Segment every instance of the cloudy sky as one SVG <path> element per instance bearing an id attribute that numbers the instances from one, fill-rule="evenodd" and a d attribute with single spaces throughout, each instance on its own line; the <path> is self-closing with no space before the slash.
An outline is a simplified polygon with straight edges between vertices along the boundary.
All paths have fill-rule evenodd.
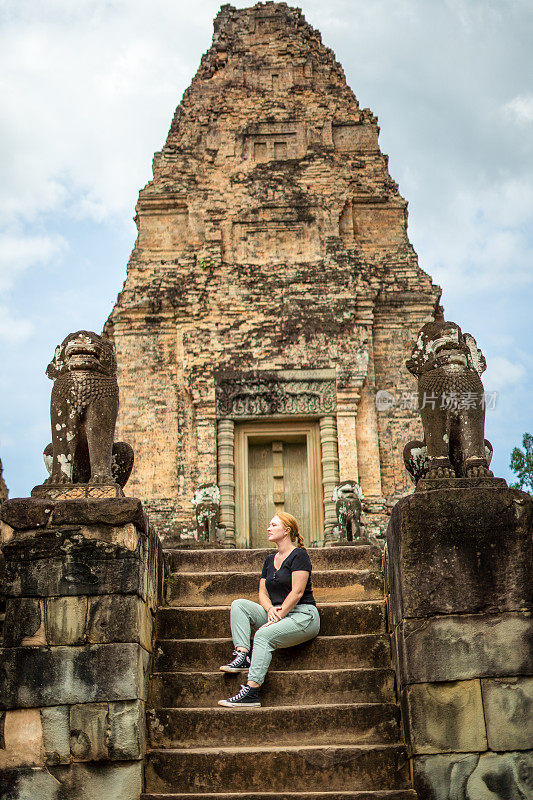
<path id="1" fill-rule="evenodd" d="M 50 439 L 48 408 L 51 384 L 43 373 L 55 346 L 69 331 L 81 328 L 100 330 L 122 285 L 136 232 L 132 219 L 138 191 L 150 179 L 152 154 L 162 146 L 175 108 L 210 43 L 218 3 L 207 0 L 56 0 L 0 0 L 0 352 L 0 454 L 11 496 L 24 495 L 45 476 L 40 453 Z M 446 315 L 475 335 L 489 362 L 484 388 L 499 393 L 496 408 L 488 412 L 486 434 L 495 447 L 494 473 L 509 478 L 509 452 L 527 430 L 532 432 L 533 355 L 530 342 L 533 268 L 533 5 L 530 0 L 327 0 L 300 2 L 308 21 L 321 30 L 324 42 L 334 50 L 361 104 L 379 116 L 381 149 L 390 156 L 390 171 L 409 203 L 409 233 L 423 267 L 442 286 Z"/>

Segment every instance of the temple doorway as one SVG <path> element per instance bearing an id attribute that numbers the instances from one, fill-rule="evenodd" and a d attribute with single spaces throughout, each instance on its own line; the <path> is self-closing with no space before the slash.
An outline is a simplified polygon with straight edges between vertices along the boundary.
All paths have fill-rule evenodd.
<path id="1" fill-rule="evenodd" d="M 319 426 L 317 421 L 288 422 L 247 422 L 236 425 L 235 434 L 236 541 L 238 547 L 268 547 L 266 531 L 271 517 L 278 511 L 287 511 L 297 518 L 306 545 L 310 546 L 321 540 L 323 535 L 323 513 Z"/>

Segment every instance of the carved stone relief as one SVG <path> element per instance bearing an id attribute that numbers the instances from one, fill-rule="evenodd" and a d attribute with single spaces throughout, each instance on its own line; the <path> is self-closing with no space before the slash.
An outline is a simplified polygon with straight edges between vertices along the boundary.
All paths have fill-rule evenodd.
<path id="1" fill-rule="evenodd" d="M 273 376 L 221 379 L 216 386 L 216 405 L 217 417 L 234 419 L 281 414 L 330 414 L 336 411 L 336 385 L 334 379 L 286 379 Z"/>

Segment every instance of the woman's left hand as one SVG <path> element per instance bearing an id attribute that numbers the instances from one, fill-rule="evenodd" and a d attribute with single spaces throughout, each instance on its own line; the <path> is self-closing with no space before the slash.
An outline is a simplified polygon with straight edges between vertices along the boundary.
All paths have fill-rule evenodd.
<path id="1" fill-rule="evenodd" d="M 268 617 L 268 621 L 260 627 L 265 627 L 274 624 L 279 621 L 285 616 L 281 610 L 282 606 L 274 607 L 274 606 L 269 609 Z"/>

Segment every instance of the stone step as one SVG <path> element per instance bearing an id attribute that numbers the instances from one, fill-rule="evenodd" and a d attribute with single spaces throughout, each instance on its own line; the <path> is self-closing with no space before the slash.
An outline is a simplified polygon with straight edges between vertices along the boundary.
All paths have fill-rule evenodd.
<path id="1" fill-rule="evenodd" d="M 417 800 L 417 793 L 411 789 L 398 789 L 396 790 L 358 791 L 312 792 L 271 792 L 207 793 L 195 794 L 156 793 L 142 794 L 139 800 Z"/>
<path id="2" fill-rule="evenodd" d="M 268 673 L 261 691 L 262 702 L 269 707 L 290 704 L 376 702 L 393 702 L 395 698 L 393 670 L 389 668 L 337 668 L 331 669 L 272 671 Z M 186 708 L 195 707 L 213 707 L 217 700 L 235 694 L 247 673 L 232 675 L 217 670 L 212 672 L 166 672 L 153 674 L 150 683 L 149 706 Z"/>
<path id="3" fill-rule="evenodd" d="M 265 558 L 274 551 L 274 547 L 258 549 L 207 549 L 203 550 L 171 549 L 165 551 L 171 571 L 200 572 L 260 572 Z M 309 548 L 308 551 L 314 570 L 380 568 L 382 556 L 380 548 L 374 545 L 360 545 L 325 548 Z"/>
<path id="4" fill-rule="evenodd" d="M 323 668 L 330 664 L 339 667 L 390 667 L 390 643 L 389 636 L 385 634 L 365 634 L 363 635 L 329 636 L 320 635 L 311 641 L 288 648 L 280 649 L 274 652 L 270 670 L 293 668 L 293 670 Z M 214 671 L 222 664 L 227 663 L 233 650 L 233 644 L 230 638 L 219 638 L 215 639 L 186 639 L 162 640 L 157 643 L 155 672 L 168 672 L 194 670 Z"/>
<path id="5" fill-rule="evenodd" d="M 221 745 L 235 747 L 260 741 L 264 745 L 306 744 L 311 741 L 315 744 L 352 744 L 387 743 L 399 741 L 399 710 L 396 704 L 381 704 L 362 703 L 354 704 L 287 706 L 253 708 L 248 710 L 243 724 L 242 715 L 237 711 L 216 706 L 212 708 L 160 708 L 150 711 L 147 716 L 150 746 L 154 748 L 178 748 L 203 746 L 214 747 Z"/>
<path id="6" fill-rule="evenodd" d="M 145 767 L 146 792 L 190 792 L 215 791 L 223 787 L 228 792 L 259 792 L 268 786 L 270 792 L 286 792 L 288 785 L 294 791 L 320 791 L 351 790 L 408 788 L 408 770 L 405 746 L 396 744 L 384 745 L 341 745 L 331 744 L 327 746 L 294 746 L 286 745 L 282 748 L 265 746 L 227 747 L 154 750 L 148 752 Z M 247 712 L 243 710 L 228 713 L 241 714 L 244 726 Z"/>
<path id="7" fill-rule="evenodd" d="M 230 636 L 230 605 L 225 606 L 197 607 L 175 607 L 169 606 L 159 608 L 157 616 L 157 634 L 159 639 L 184 638 L 199 638 L 203 637 L 216 638 Z M 321 621 L 321 633 L 325 635 L 385 632 L 385 606 L 382 600 L 339 603 L 322 603 L 318 605 Z"/>
<path id="8" fill-rule="evenodd" d="M 180 572 L 171 574 L 166 583 L 166 599 L 168 604 L 176 606 L 207 606 L 228 605 L 235 598 L 245 598 L 257 601 L 260 573 L 244 572 L 220 572 L 214 573 Z M 363 570 L 340 569 L 336 570 L 314 570 L 311 576 L 316 603 L 383 599 L 383 580 L 381 572 L 368 569 Z"/>

